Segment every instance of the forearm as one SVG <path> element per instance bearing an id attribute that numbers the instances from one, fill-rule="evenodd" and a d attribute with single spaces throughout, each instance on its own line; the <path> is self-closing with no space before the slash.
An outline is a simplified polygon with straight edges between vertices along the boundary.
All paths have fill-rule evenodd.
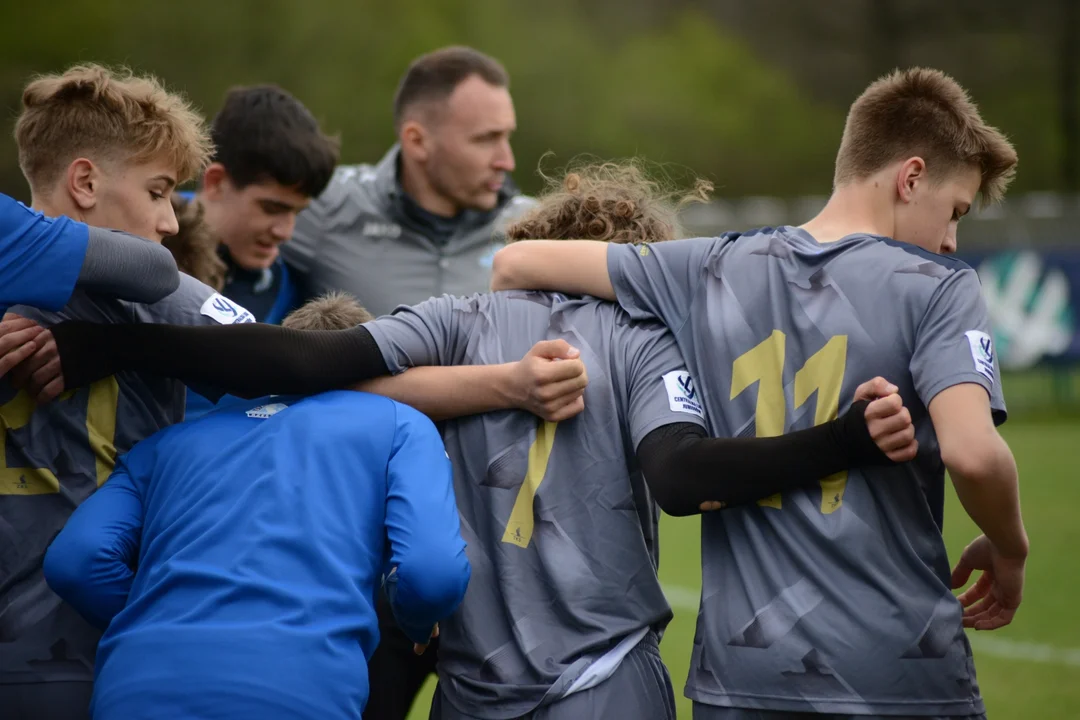
<path id="1" fill-rule="evenodd" d="M 120 371 L 140 371 L 178 379 L 190 384 L 213 387 L 225 393 L 250 398 L 270 394 L 307 394 L 337 389 L 389 372 L 377 345 L 365 327 L 339 331 L 302 331 L 261 324 L 218 325 L 194 327 L 146 324 L 108 325 L 67 321 L 52 328 L 62 365 L 66 388 L 77 388 Z"/>
<path id="2" fill-rule="evenodd" d="M 442 367 L 417 367 L 395 376 L 384 376 L 356 384 L 355 389 L 385 396 L 416 408 L 436 422 L 470 415 L 516 407 L 508 389 L 509 375 L 515 363 L 507 363 L 502 365 Z"/>
<path id="3" fill-rule="evenodd" d="M 514 242 L 501 250 L 493 257 L 492 290 L 524 289 L 551 290 L 577 295 L 588 295 L 612 301 L 616 299 L 607 266 L 607 243 L 594 241 L 574 240 L 544 241 L 544 240 Z"/>
<path id="4" fill-rule="evenodd" d="M 145 303 L 157 302 L 178 289 L 180 279 L 176 263 L 170 252 L 162 245 L 127 234 L 90 226 L 87 252 L 76 285 L 89 292 Z"/>
<path id="5" fill-rule="evenodd" d="M 1010 558 L 1025 558 L 1028 553 L 1028 540 L 1021 513 L 1018 486 L 1018 473 L 1014 458 L 1004 441 L 995 433 L 996 441 L 981 449 L 971 449 L 968 455 L 978 461 L 945 461 L 960 501 L 967 513 L 1003 556 Z"/>
<path id="6" fill-rule="evenodd" d="M 651 491 L 661 508 L 670 515 L 680 516 L 699 513 L 703 504 L 721 503 L 724 508 L 753 502 L 782 492 L 811 486 L 829 475 L 861 465 L 891 464 L 871 439 L 864 420 L 866 403 L 859 402 L 840 419 L 778 437 L 756 438 L 708 438 L 700 427 L 688 424 L 671 425 L 654 431 L 644 439 L 638 449 L 638 456 Z"/>

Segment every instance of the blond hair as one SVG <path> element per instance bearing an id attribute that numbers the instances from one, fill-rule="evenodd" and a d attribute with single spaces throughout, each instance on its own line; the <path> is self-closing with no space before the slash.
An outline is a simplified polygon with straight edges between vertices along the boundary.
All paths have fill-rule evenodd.
<path id="1" fill-rule="evenodd" d="M 313 299 L 290 313 L 282 322 L 282 327 L 299 330 L 342 330 L 351 328 L 375 318 L 350 294 L 338 291 L 328 293 L 320 297 Z"/>
<path id="2" fill-rule="evenodd" d="M 219 292 L 224 288 L 227 266 L 218 253 L 219 242 L 216 235 L 212 233 L 204 218 L 205 210 L 200 202 L 186 200 L 177 193 L 172 193 L 171 201 L 178 224 L 178 231 L 176 235 L 163 238 L 162 243 L 172 254 L 180 270 Z"/>
<path id="3" fill-rule="evenodd" d="M 203 120 L 180 95 L 169 92 L 153 76 L 136 76 L 128 69 L 113 70 L 94 64 L 74 66 L 63 73 L 38 76 L 27 85 L 22 94 L 22 111 L 16 123 L 14 133 L 19 153 L 19 164 L 33 190 L 43 191 L 56 183 L 70 163 L 83 155 L 93 160 L 104 158 L 137 163 L 162 158 L 176 170 L 178 183 L 190 180 L 207 165 L 211 150 L 211 141 Z"/>
<path id="4" fill-rule="evenodd" d="M 681 195 L 665 191 L 659 182 L 648 177 L 639 160 L 623 163 L 609 162 L 583 165 L 566 173 L 560 182 L 547 177 L 549 189 L 537 199 L 539 204 L 505 229 L 508 241 L 531 239 L 586 239 L 619 243 L 655 242 L 674 239 L 679 235 L 678 212 L 686 203 L 706 201 L 712 184 L 698 178 L 692 192 Z"/>
<path id="5" fill-rule="evenodd" d="M 983 121 L 977 108 L 963 88 L 952 78 L 938 70 L 921 68 L 892 72 L 872 83 L 852 105 L 847 118 L 835 168 L 834 184 L 838 186 L 866 178 L 893 162 L 918 155 L 923 158 L 929 171 L 940 179 L 952 172 L 968 167 L 978 167 L 982 176 L 979 191 L 984 204 L 1001 200 L 1014 175 L 1018 159 L 1015 149 L 1001 132 Z"/>

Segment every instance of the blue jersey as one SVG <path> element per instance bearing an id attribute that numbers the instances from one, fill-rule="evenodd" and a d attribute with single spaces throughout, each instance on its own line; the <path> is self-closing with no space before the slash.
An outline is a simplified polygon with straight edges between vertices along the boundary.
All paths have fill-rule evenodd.
<path id="1" fill-rule="evenodd" d="M 455 504 L 450 463 L 434 425 L 417 411 L 385 398 L 347 390 L 297 400 L 270 398 L 223 410 L 165 429 L 140 444 L 119 461 L 111 479 L 76 511 L 47 553 L 44 573 L 53 588 L 89 620 L 106 629 L 99 647 L 92 709 L 95 719 L 149 717 L 166 708 L 172 718 L 302 717 L 358 718 L 367 698 L 366 663 L 379 641 L 374 596 L 383 576 L 401 628 L 416 642 L 426 642 L 433 625 L 453 611 L 463 597 L 470 572 Z"/>
<path id="2" fill-rule="evenodd" d="M 0 311 L 18 303 L 55 311 L 65 306 L 73 292 L 87 252 L 89 233 L 88 226 L 65 217 L 49 218 L 6 195 L 0 193 Z"/>

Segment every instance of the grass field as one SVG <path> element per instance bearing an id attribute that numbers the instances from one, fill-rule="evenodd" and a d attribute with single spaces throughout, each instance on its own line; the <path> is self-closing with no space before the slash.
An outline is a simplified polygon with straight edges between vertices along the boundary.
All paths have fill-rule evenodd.
<path id="1" fill-rule="evenodd" d="M 1076 420 L 1009 422 L 1002 429 L 1016 456 L 1021 476 L 1023 508 L 1033 551 L 1028 565 L 1024 604 L 1013 625 L 996 632 L 969 633 L 975 651 L 978 677 L 991 720 L 1069 720 L 1080 717 L 1080 621 L 1073 606 L 1080 591 L 1080 523 L 1076 519 L 1080 503 L 1080 421 Z M 662 651 L 676 687 L 679 718 L 690 718 L 690 702 L 681 695 L 687 673 L 700 585 L 698 520 L 663 518 L 661 576 L 676 615 L 662 642 Z M 978 533 L 951 493 L 947 505 L 945 534 L 951 558 L 956 558 L 966 543 Z M 432 680 L 409 719 L 425 720 L 434 684 Z"/>

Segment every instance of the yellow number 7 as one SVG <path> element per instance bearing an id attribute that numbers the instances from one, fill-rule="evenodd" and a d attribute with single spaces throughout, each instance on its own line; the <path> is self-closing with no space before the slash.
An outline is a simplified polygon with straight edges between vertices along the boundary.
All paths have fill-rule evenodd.
<path id="1" fill-rule="evenodd" d="M 529 449 L 526 477 L 521 485 L 501 541 L 525 548 L 529 545 L 534 529 L 534 502 L 535 496 L 545 475 L 557 428 L 557 422 L 538 421 L 535 439 Z"/>
<path id="2" fill-rule="evenodd" d="M 786 336 L 780 330 L 774 330 L 771 335 L 734 362 L 730 399 L 734 399 L 756 382 L 758 386 L 755 416 L 755 428 L 757 437 L 769 437 L 783 434 L 785 429 L 786 403 L 783 384 Z M 822 348 L 808 359 L 794 377 L 794 407 L 799 409 L 816 391 L 815 426 L 837 418 L 840 392 L 846 365 L 847 335 L 838 335 L 830 338 Z M 847 472 L 841 472 L 822 480 L 821 513 L 830 514 L 841 507 L 847 478 Z M 781 498 L 778 494 L 760 501 L 759 505 L 781 509 Z"/>

